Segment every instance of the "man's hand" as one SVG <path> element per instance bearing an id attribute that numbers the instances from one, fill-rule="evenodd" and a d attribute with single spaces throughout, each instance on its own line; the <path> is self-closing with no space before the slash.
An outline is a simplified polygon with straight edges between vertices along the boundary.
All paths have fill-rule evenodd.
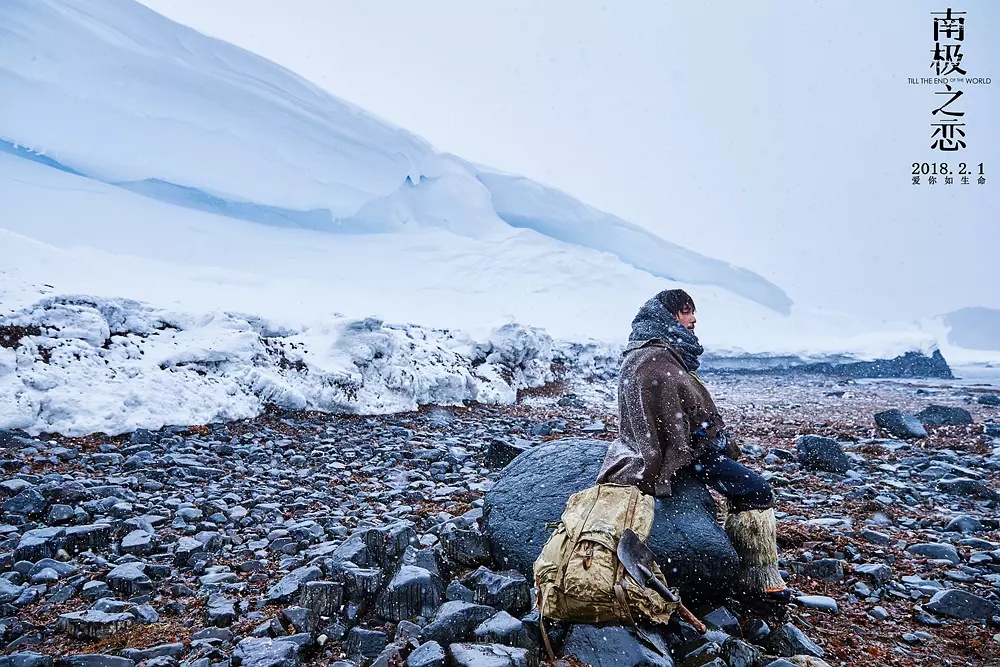
<path id="1" fill-rule="evenodd" d="M 707 434 L 709 429 L 703 427 L 694 433 L 694 441 L 697 446 L 703 446 L 706 452 L 712 452 L 724 455 L 733 460 L 738 460 L 741 454 L 739 447 L 729 432 L 725 430 L 719 430 L 711 435 Z"/>
<path id="2" fill-rule="evenodd" d="M 726 456 L 735 461 L 738 461 L 742 453 L 736 438 L 729 432 L 724 430 L 720 434 L 723 444 L 723 451 Z"/>

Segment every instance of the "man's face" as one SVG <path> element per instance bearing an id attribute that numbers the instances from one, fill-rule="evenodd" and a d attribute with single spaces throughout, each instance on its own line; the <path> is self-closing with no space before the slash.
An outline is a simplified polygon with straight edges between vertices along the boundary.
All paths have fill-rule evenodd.
<path id="1" fill-rule="evenodd" d="M 681 325 L 690 331 L 694 332 L 695 328 L 695 324 L 697 321 L 694 311 L 689 308 L 685 308 L 679 312 L 676 316 Z"/>

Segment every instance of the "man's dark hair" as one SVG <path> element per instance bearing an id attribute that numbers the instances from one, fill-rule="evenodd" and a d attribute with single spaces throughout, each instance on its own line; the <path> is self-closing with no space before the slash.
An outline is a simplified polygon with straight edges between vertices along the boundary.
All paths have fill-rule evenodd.
<path id="1" fill-rule="evenodd" d="M 685 309 L 689 309 L 693 313 L 696 309 L 693 299 L 688 293 L 681 289 L 665 290 L 657 294 L 657 298 L 664 307 L 672 314 L 676 316 Z"/>

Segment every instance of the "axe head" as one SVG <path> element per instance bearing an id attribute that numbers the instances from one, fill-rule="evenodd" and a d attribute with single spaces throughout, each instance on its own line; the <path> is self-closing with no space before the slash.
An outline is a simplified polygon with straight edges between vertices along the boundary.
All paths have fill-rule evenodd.
<path id="1" fill-rule="evenodd" d="M 653 574 L 655 566 L 655 557 L 653 553 L 632 529 L 626 528 L 623 533 L 618 543 L 616 553 L 626 572 L 637 582 L 645 588 L 652 588 L 672 602 L 676 602 L 678 598 L 661 583 Z"/>

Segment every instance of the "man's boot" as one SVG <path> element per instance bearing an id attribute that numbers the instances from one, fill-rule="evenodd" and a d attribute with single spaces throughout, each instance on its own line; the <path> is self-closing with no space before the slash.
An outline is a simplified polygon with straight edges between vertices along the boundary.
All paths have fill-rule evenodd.
<path id="1" fill-rule="evenodd" d="M 749 596 L 780 604 L 786 603 L 791 596 L 777 568 L 776 520 L 773 509 L 765 510 L 746 510 L 729 514 L 726 523 L 726 531 L 732 544 L 739 555 L 741 563 L 739 581 L 739 586 L 742 592 Z"/>

